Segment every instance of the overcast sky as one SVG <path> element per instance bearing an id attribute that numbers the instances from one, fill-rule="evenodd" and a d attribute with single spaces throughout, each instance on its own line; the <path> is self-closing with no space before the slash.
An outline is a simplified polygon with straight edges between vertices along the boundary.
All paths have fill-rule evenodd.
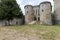
<path id="1" fill-rule="evenodd" d="M 39 5 L 41 2 L 46 1 L 50 1 L 52 4 L 54 10 L 54 4 L 53 0 L 16 0 L 19 5 L 21 8 L 23 13 L 25 14 L 24 6 L 27 5 Z"/>

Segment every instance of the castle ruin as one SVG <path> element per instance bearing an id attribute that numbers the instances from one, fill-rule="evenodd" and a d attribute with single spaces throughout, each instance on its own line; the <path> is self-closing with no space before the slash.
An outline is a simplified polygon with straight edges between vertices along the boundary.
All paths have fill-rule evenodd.
<path id="1" fill-rule="evenodd" d="M 52 11 L 52 6 L 50 2 L 46 1 L 44 2 L 43 2 L 36 6 L 28 5 L 27 5 L 23 8 L 25 8 L 25 23 L 28 24 L 31 22 L 36 21 L 36 23 L 39 22 L 41 24 L 45 24 L 52 25 L 52 19 L 51 15 Z"/>

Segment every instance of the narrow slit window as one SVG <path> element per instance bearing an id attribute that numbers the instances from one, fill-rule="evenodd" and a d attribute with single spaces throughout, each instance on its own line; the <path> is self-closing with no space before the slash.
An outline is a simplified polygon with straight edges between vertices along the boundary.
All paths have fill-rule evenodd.
<path id="1" fill-rule="evenodd" d="M 27 12 L 28 14 L 28 11 Z"/>
<path id="2" fill-rule="evenodd" d="M 37 11 L 36 9 L 36 13 L 37 15 Z"/>
<path id="3" fill-rule="evenodd" d="M 44 12 L 44 10 L 41 11 Z"/>

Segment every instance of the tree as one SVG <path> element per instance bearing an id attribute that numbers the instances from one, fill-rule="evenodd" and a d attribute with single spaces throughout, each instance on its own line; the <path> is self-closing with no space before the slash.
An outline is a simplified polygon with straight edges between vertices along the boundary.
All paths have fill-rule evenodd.
<path id="1" fill-rule="evenodd" d="M 0 6 L 1 6 L 0 10 L 1 9 L 0 13 L 0 17 L 3 19 L 7 19 L 8 21 L 8 22 L 14 18 L 22 18 L 23 16 L 21 9 L 21 7 L 20 9 L 16 1 L 17 0 L 0 0 L 2 1 Z"/>

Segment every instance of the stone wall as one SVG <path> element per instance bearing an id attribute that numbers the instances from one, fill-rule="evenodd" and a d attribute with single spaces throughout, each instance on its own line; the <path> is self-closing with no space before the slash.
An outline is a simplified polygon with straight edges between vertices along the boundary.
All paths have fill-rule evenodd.
<path id="1" fill-rule="evenodd" d="M 54 5 L 55 13 L 54 11 L 55 16 L 56 24 L 60 24 L 60 0 L 54 0 Z"/>
<path id="2" fill-rule="evenodd" d="M 11 25 L 9 26 L 14 25 L 21 25 L 23 21 L 22 19 L 12 19 L 14 20 L 10 20 L 9 22 L 6 20 L 0 20 L 0 26 L 8 26 Z"/>
<path id="3" fill-rule="evenodd" d="M 39 5 L 35 6 L 33 6 L 34 16 L 35 18 L 36 16 L 36 21 L 41 21 L 39 20 L 40 18 L 39 7 Z M 39 18 L 39 19 L 38 20 L 38 18 Z"/>

